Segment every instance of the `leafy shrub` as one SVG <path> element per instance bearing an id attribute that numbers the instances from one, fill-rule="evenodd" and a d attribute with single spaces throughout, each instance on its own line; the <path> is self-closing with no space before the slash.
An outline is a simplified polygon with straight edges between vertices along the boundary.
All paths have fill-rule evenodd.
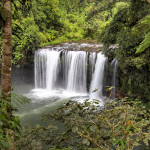
<path id="1" fill-rule="evenodd" d="M 148 148 L 148 141 L 150 136 L 149 133 L 150 129 L 149 127 L 150 123 L 149 118 L 149 110 L 137 99 L 132 101 L 131 99 L 126 98 L 121 100 L 117 101 L 106 102 L 103 108 L 100 108 L 99 105 L 100 102 L 97 100 L 91 101 L 87 100 L 81 104 L 74 101 L 70 101 L 63 106 L 58 109 L 56 113 L 43 116 L 43 120 L 49 121 L 53 119 L 57 121 L 55 125 L 51 123 L 45 127 L 41 125 L 37 125 L 36 128 L 30 130 L 26 130 L 26 133 L 24 137 L 19 143 L 20 148 L 31 146 L 32 140 L 38 140 L 44 148 L 44 144 L 47 148 L 60 149 L 66 148 L 75 149 L 105 149 L 103 150 L 112 149 L 133 149 L 138 147 L 136 146 L 144 145 L 144 149 Z M 24 139 L 31 141 L 28 146 L 28 142 L 23 143 Z M 58 129 L 61 127 L 63 129 Z M 145 143 L 143 145 L 142 141 Z"/>
<path id="2" fill-rule="evenodd" d="M 21 136 L 21 128 L 20 124 L 19 117 L 15 116 L 14 113 L 17 109 L 17 106 L 20 105 L 24 104 L 29 102 L 30 100 L 22 96 L 17 95 L 13 93 L 12 96 L 12 98 L 8 97 L 4 99 L 3 98 L 2 96 L 0 99 L 0 149 L 3 150 L 9 147 L 9 143 L 10 144 L 15 141 L 17 141 Z M 12 102 L 9 101 L 11 100 Z"/>

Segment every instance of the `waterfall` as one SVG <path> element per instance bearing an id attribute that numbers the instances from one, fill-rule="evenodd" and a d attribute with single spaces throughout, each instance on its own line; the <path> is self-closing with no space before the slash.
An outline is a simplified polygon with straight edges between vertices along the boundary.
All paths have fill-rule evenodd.
<path id="1" fill-rule="evenodd" d="M 62 61 L 61 63 L 63 70 L 62 74 L 64 82 L 64 86 L 63 87 L 66 91 L 74 93 L 87 93 L 87 82 L 86 84 L 87 76 L 87 58 L 88 56 L 86 52 L 82 51 L 63 51 Z M 35 88 L 39 88 L 48 90 L 49 91 L 55 90 L 56 89 L 60 87 L 57 87 L 57 82 L 58 74 L 60 67 L 60 51 L 49 50 L 47 49 L 43 49 L 36 52 L 35 53 Z"/>
<path id="2" fill-rule="evenodd" d="M 46 89 L 49 90 L 49 91 L 57 88 L 56 85 L 56 80 L 58 76 L 58 74 L 59 66 L 58 66 L 60 62 L 60 56 L 59 56 L 61 51 L 57 52 L 59 51 L 49 51 L 47 54 L 47 62 L 46 66 L 47 64 L 46 77 L 47 80 L 46 85 Z"/>
<path id="3" fill-rule="evenodd" d="M 96 56 L 96 52 L 91 52 L 89 56 L 89 63 L 91 70 L 92 74 L 93 74 L 95 67 Z"/>
<path id="4" fill-rule="evenodd" d="M 63 86 L 65 90 L 67 88 L 68 80 L 68 76 L 71 62 L 71 57 L 68 57 L 71 55 L 67 53 L 69 52 L 67 51 L 63 51 L 62 60 L 63 61 L 62 64 L 62 68 L 63 82 Z"/>
<path id="5" fill-rule="evenodd" d="M 90 98 L 94 99 L 98 99 L 102 98 L 103 94 L 102 92 L 103 90 L 103 82 L 104 70 L 105 62 L 107 58 L 101 53 L 103 52 L 101 52 L 97 54 L 97 58 L 95 66 L 95 70 L 93 75 L 91 84 L 90 89 Z M 96 92 L 92 92 L 96 89 L 98 90 Z"/>
<path id="6" fill-rule="evenodd" d="M 58 76 L 59 65 L 60 61 L 60 51 L 56 51 L 52 50 L 42 49 L 41 51 L 37 51 L 35 54 L 35 86 L 36 88 L 40 88 L 44 89 L 49 90 L 49 91 L 57 88 L 56 85 L 56 80 Z"/>
<path id="7" fill-rule="evenodd" d="M 35 70 L 35 88 L 46 88 L 46 67 L 47 57 L 45 53 L 45 49 L 43 49 L 35 52 L 34 64 L 35 68 L 34 66 Z"/>
<path id="8" fill-rule="evenodd" d="M 67 91 L 75 93 L 77 92 L 78 93 L 87 93 L 86 87 L 87 88 L 86 82 L 87 74 L 87 56 L 86 52 L 82 51 L 69 51 L 68 54 L 68 60 L 71 60 L 67 62 L 71 65 L 70 66 L 68 76 L 68 78 Z"/>
<path id="9" fill-rule="evenodd" d="M 109 70 L 105 68 L 107 58 L 101 53 L 103 52 L 96 53 L 96 51 L 90 52 L 83 51 L 81 48 L 84 46 L 89 46 L 90 48 L 90 43 L 89 45 L 85 44 L 86 45 L 73 44 L 69 45 L 69 43 L 68 43 L 61 46 L 57 46 L 44 48 L 39 50 L 35 52 L 35 59 L 34 57 L 35 65 L 35 90 L 40 90 L 44 93 L 46 91 L 48 96 L 57 94 L 55 95 L 70 96 L 87 96 L 89 90 L 89 97 L 92 99 L 100 99 L 104 96 L 103 93 L 104 79 L 104 72 L 108 72 L 109 74 Z M 116 87 L 116 79 L 117 65 L 117 61 L 118 60 L 114 59 L 111 64 L 111 66 L 113 69 L 111 77 L 109 77 L 109 81 L 111 82 L 112 80 L 112 86 Z M 96 88 L 97 92 L 93 92 Z M 114 90 L 115 92 L 115 87 Z"/>
<path id="10" fill-rule="evenodd" d="M 111 97 L 113 100 L 116 96 L 115 91 L 116 93 L 116 82 L 117 68 L 118 62 L 115 57 L 111 63 L 111 66 L 113 70 L 112 82 L 111 86 L 113 87 L 112 91 L 112 95 Z"/>

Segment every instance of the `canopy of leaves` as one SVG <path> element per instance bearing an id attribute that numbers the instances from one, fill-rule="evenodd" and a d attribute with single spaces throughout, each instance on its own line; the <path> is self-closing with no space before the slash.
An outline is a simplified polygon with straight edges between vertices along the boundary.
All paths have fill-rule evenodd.
<path id="1" fill-rule="evenodd" d="M 95 0 L 53 0 L 49 1 L 45 0 L 12 0 L 12 15 L 13 37 L 13 63 L 19 66 L 23 63 L 33 63 L 33 53 L 38 47 L 48 45 L 54 43 L 64 42 L 68 40 L 72 41 L 73 40 L 80 40 L 84 38 L 91 39 L 96 39 L 102 32 L 106 25 L 110 22 L 112 18 L 117 12 L 119 10 L 125 7 L 128 3 L 117 0 L 106 1 L 106 0 L 101 1 Z M 31 24 L 25 24 L 28 19 Z M 0 13 L 2 18 L 4 12 Z M 32 23 L 30 22 L 32 19 Z"/>

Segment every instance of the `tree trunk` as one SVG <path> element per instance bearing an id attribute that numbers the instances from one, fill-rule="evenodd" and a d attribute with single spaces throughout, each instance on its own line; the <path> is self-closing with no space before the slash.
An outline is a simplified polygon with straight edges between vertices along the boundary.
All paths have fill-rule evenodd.
<path id="1" fill-rule="evenodd" d="M 11 0 L 2 0 L 2 4 L 5 9 L 6 9 L 8 13 L 7 15 L 7 19 L 4 25 L 3 32 L 3 38 L 2 36 L 3 41 L 2 50 L 3 48 L 2 61 L 2 68 L 1 75 L 2 89 L 2 93 L 3 97 L 10 97 L 11 95 L 11 77 L 12 61 L 11 63 L 12 55 L 12 35 L 11 18 Z"/>
<path id="2" fill-rule="evenodd" d="M 1 74 L 2 92 L 2 98 L 5 100 L 11 100 L 11 78 L 12 60 L 12 34 L 11 17 L 11 0 L 2 0 L 2 5 L 7 12 L 7 18 L 5 23 L 4 23 L 2 39 L 3 40 L 2 49 L 2 66 Z M 8 142 L 10 145 L 8 149 L 9 150 L 15 150 L 14 139 L 13 132 L 10 128 L 9 135 L 12 140 L 12 142 Z M 7 110 L 10 115 L 12 115 L 11 109 L 10 111 L 9 109 Z"/>

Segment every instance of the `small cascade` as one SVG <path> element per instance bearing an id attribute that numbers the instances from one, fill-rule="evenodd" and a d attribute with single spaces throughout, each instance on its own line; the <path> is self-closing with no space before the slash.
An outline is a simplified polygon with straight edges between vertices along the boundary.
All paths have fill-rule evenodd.
<path id="1" fill-rule="evenodd" d="M 46 89 L 49 90 L 49 91 L 57 88 L 56 82 L 58 75 L 59 68 L 60 58 L 60 52 L 62 51 L 57 52 L 59 51 L 52 51 L 54 50 L 50 51 L 47 53 L 47 62 L 46 66 L 47 64 L 46 77 Z"/>
<path id="2" fill-rule="evenodd" d="M 68 78 L 67 91 L 75 93 L 87 93 L 86 87 L 87 88 L 86 82 L 87 74 L 87 53 L 83 51 L 69 51 L 68 54 L 68 60 L 69 60 L 67 65 L 68 67 L 70 63 L 70 66 L 68 74 Z"/>
<path id="3" fill-rule="evenodd" d="M 105 63 L 107 58 L 101 53 L 101 52 L 97 54 L 97 58 L 95 66 L 95 70 L 93 75 L 90 89 L 90 98 L 95 99 L 100 99 L 103 95 L 103 91 L 102 93 L 103 89 L 103 83 L 104 69 Z M 96 89 L 98 91 L 94 92 L 92 92 Z"/>
<path id="4" fill-rule="evenodd" d="M 67 53 L 69 52 L 67 51 L 63 51 L 62 54 L 63 52 L 62 58 L 63 62 L 62 63 L 62 68 L 63 82 L 63 86 L 65 90 L 67 88 L 68 80 L 68 76 L 71 62 L 71 57 L 68 57 L 71 55 Z"/>
<path id="5" fill-rule="evenodd" d="M 96 52 L 91 52 L 89 56 L 89 64 L 91 69 L 92 75 L 93 73 L 95 68 L 96 56 Z"/>
<path id="6" fill-rule="evenodd" d="M 111 98 L 114 99 L 115 99 L 116 95 L 116 79 L 117 71 L 118 61 L 116 59 L 115 57 L 111 63 L 111 66 L 113 69 L 112 84 L 110 85 L 114 88 L 112 90 L 112 94 Z"/>
<path id="7" fill-rule="evenodd" d="M 58 66 L 60 62 L 60 51 L 56 51 L 52 50 L 50 51 L 46 49 L 42 49 L 41 51 L 37 51 L 35 54 L 35 86 L 36 88 L 40 88 L 44 89 L 49 90 L 49 91 L 54 89 L 57 88 L 56 85 L 56 81 L 58 74 L 59 67 Z"/>
<path id="8" fill-rule="evenodd" d="M 45 49 L 43 49 L 35 52 L 34 64 L 35 68 L 34 66 L 35 74 L 35 86 L 36 90 L 38 88 L 46 88 L 46 67 L 47 57 L 45 53 Z"/>

